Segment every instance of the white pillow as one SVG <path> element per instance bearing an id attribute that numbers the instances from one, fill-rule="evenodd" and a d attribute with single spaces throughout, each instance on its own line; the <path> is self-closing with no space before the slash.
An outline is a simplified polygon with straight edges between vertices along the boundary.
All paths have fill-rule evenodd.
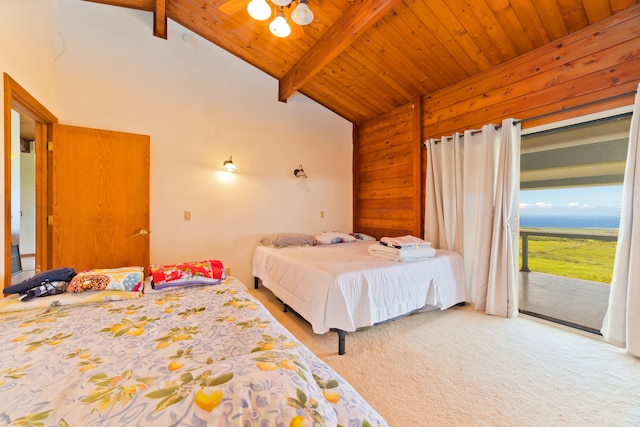
<path id="1" fill-rule="evenodd" d="M 355 237 L 357 240 L 370 241 L 375 241 L 378 240 L 374 237 L 370 235 L 363 233 L 351 233 L 351 235 Z"/>
<path id="2" fill-rule="evenodd" d="M 347 233 L 338 232 L 334 231 L 324 231 L 326 232 L 315 233 L 314 237 L 316 244 L 320 245 L 337 244 L 337 243 L 352 242 L 357 240 L 355 237 Z"/>

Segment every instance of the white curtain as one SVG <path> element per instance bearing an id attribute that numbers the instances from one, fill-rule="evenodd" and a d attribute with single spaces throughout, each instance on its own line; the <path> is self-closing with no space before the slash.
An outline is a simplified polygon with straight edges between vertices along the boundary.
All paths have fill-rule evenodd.
<path id="1" fill-rule="evenodd" d="M 428 153 L 427 158 L 427 175 L 426 184 L 427 194 L 425 218 L 430 218 L 425 223 L 425 235 L 434 247 L 451 250 L 462 253 L 462 215 L 457 213 L 462 212 L 462 158 L 463 138 L 461 134 L 457 133 L 453 136 L 447 138 L 443 137 L 441 141 L 433 140 L 427 142 Z"/>
<path id="2" fill-rule="evenodd" d="M 623 188 L 622 206 L 617 246 L 609 299 L 608 309 L 603 322 L 602 333 L 605 339 L 612 344 L 626 349 L 628 353 L 640 357 L 640 170 L 640 152 L 638 148 L 640 136 L 640 85 L 639 83 L 632 117 Z"/>
<path id="3" fill-rule="evenodd" d="M 506 119 L 499 128 L 492 124 L 486 125 L 480 130 L 468 130 L 461 134 L 429 140 L 426 144 L 428 152 L 425 224 L 425 239 L 431 242 L 434 247 L 458 251 L 464 258 L 467 292 L 467 301 L 473 304 L 475 309 L 506 317 L 517 315 L 518 228 L 520 135 L 520 124 L 511 119 Z"/>

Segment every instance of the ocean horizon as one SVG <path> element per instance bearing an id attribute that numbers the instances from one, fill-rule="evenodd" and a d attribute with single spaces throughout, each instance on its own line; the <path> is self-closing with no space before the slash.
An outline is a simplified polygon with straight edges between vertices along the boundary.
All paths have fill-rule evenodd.
<path id="1" fill-rule="evenodd" d="M 520 220 L 520 228 L 586 228 L 609 229 L 615 229 L 619 228 L 620 216 L 563 216 L 541 215 L 535 216 L 525 215 L 521 215 Z"/>

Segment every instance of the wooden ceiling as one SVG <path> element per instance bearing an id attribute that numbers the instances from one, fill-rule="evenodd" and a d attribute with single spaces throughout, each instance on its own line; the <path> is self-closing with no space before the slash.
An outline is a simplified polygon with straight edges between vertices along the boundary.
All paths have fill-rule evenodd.
<path id="1" fill-rule="evenodd" d="M 637 4 L 639 0 L 308 0 L 316 18 L 309 26 L 297 27 L 294 23 L 292 36 L 284 39 L 276 37 L 269 32 L 268 21 L 256 21 L 249 16 L 245 7 L 249 0 L 89 0 L 94 2 L 149 11 L 154 15 L 154 35 L 167 38 L 167 18 L 174 21 L 277 79 L 279 83 L 279 100 L 284 101 L 298 91 L 354 123 L 365 121 L 409 103 L 418 96 L 431 94 L 563 37 Z"/>

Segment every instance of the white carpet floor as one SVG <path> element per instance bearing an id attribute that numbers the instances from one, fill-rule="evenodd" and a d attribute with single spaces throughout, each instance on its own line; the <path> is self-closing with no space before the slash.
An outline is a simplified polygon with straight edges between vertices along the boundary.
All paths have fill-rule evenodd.
<path id="1" fill-rule="evenodd" d="M 281 305 L 262 285 L 259 290 L 250 290 L 299 339 L 355 387 L 388 422 L 391 427 L 422 426 L 640 426 L 640 360 L 604 342 L 601 337 L 571 330 L 521 316 L 514 319 L 505 319 L 486 315 L 467 306 L 412 315 L 346 335 L 346 355 L 337 355 L 337 333 L 315 335 L 307 323 L 290 312 L 284 313 Z"/>

